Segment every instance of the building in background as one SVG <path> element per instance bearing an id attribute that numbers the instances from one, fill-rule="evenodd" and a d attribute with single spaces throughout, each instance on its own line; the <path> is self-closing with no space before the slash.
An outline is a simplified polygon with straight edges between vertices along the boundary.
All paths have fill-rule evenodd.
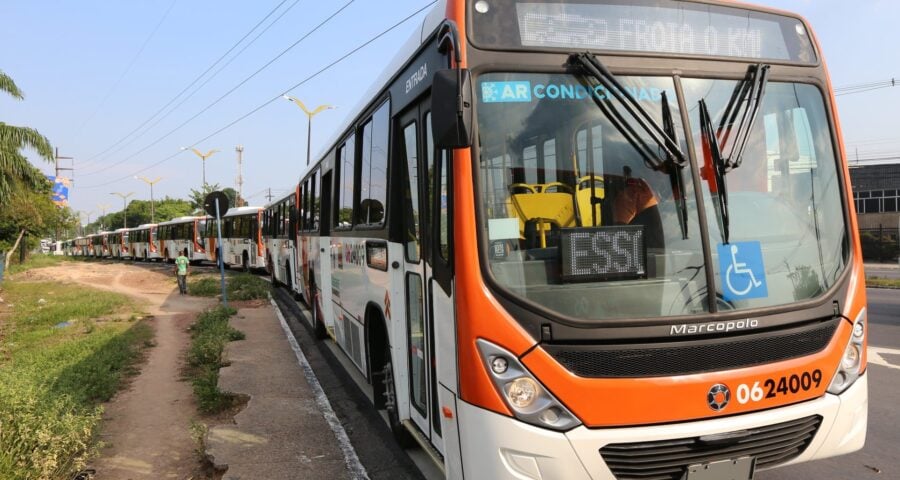
<path id="1" fill-rule="evenodd" d="M 882 164 L 850 167 L 851 181 L 863 247 L 863 253 L 867 260 L 889 261 L 898 258 L 898 227 L 900 227 L 900 164 Z"/>

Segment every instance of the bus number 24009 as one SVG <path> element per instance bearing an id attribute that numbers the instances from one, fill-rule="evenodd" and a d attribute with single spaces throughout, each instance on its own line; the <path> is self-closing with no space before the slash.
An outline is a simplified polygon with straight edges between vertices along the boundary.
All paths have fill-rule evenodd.
<path id="1" fill-rule="evenodd" d="M 744 404 L 751 402 L 758 402 L 764 399 L 774 398 L 780 395 L 796 394 L 802 391 L 807 391 L 813 388 L 818 388 L 822 380 L 822 372 L 818 369 L 811 372 L 804 372 L 800 375 L 794 374 L 776 379 L 770 378 L 763 381 L 761 386 L 759 381 L 755 382 L 752 386 L 745 384 L 738 385 L 736 392 L 736 398 L 739 404 Z"/>

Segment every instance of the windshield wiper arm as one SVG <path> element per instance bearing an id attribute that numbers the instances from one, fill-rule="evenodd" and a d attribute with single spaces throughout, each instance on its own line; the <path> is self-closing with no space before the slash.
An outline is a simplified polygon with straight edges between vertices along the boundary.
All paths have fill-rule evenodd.
<path id="1" fill-rule="evenodd" d="M 714 182 L 710 182 L 710 193 L 718 201 L 714 206 L 716 210 L 719 229 L 722 234 L 724 244 L 729 244 L 729 217 L 727 187 L 725 181 L 725 177 L 727 166 L 725 160 L 722 156 L 719 147 L 719 143 L 713 130 L 712 121 L 705 100 L 701 99 L 699 103 L 699 109 L 701 133 L 701 142 L 706 166 L 710 164 Z"/>
<path id="2" fill-rule="evenodd" d="M 672 190 L 674 199 L 677 205 L 678 220 L 682 231 L 683 239 L 688 239 L 688 217 L 685 193 L 684 188 L 683 171 L 684 163 L 678 163 L 673 156 L 668 156 L 664 164 L 670 179 L 670 186 Z M 664 90 L 661 95 L 663 124 L 664 131 L 669 138 L 677 141 L 677 136 L 666 92 Z"/>
<path id="3" fill-rule="evenodd" d="M 686 162 L 686 157 L 678 145 L 676 140 L 670 136 L 618 81 L 614 75 L 592 54 L 588 52 L 571 55 L 581 67 L 603 86 L 607 93 L 620 102 L 628 114 L 643 131 L 647 133 L 658 147 L 657 152 L 646 143 L 643 137 L 636 132 L 629 122 L 625 121 L 620 112 L 613 106 L 592 95 L 594 101 L 624 135 L 629 142 L 641 155 L 650 168 L 657 170 L 664 169 L 658 150 L 662 150 L 667 158 L 671 158 L 681 166 Z"/>
<path id="4" fill-rule="evenodd" d="M 723 156 L 727 172 L 741 166 L 742 156 L 759 111 L 768 80 L 770 66 L 765 64 L 749 65 L 746 77 L 737 84 L 727 105 L 721 120 L 717 135 L 720 147 L 723 151 L 733 134 L 728 154 Z M 745 104 L 744 109 L 740 107 Z"/>

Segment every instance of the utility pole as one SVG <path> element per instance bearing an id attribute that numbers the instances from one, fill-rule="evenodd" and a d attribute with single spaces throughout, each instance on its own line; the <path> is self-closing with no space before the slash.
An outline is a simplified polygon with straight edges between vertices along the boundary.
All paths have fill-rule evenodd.
<path id="1" fill-rule="evenodd" d="M 243 183 L 242 174 L 242 154 L 245 148 L 241 145 L 237 145 L 235 149 L 237 153 L 237 176 L 236 180 L 237 192 L 238 193 L 237 198 L 238 202 L 235 203 L 240 203 L 242 196 L 242 187 Z"/>
<path id="2" fill-rule="evenodd" d="M 74 172 L 74 162 L 72 168 L 66 168 L 60 167 L 60 160 L 74 160 L 74 157 L 64 157 L 59 155 L 59 151 L 58 146 L 55 150 L 55 174 L 58 178 L 61 170 L 66 170 Z"/>
<path id="3" fill-rule="evenodd" d="M 55 181 L 60 181 L 58 180 L 61 170 L 66 170 L 71 171 L 74 177 L 74 157 L 63 157 L 59 155 L 59 150 L 57 146 L 55 149 Z M 72 160 L 72 168 L 66 168 L 60 167 L 60 160 Z M 54 240 L 59 240 L 59 228 L 57 225 Z"/>
<path id="4" fill-rule="evenodd" d="M 271 192 L 271 188 L 269 186 L 267 195 L 268 203 L 271 203 L 273 196 Z"/>

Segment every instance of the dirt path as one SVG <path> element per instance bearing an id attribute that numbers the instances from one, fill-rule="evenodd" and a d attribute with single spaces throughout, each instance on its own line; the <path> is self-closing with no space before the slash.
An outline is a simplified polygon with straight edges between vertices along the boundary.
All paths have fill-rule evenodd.
<path id="1" fill-rule="evenodd" d="M 129 386 L 106 405 L 101 438 L 106 445 L 100 457 L 90 467 L 96 469 L 96 479 L 181 479 L 198 478 L 200 464 L 195 452 L 196 446 L 190 435 L 190 422 L 197 414 L 190 384 L 181 379 L 181 371 L 190 338 L 187 330 L 197 313 L 212 305 L 211 300 L 179 295 L 169 271 L 171 267 L 106 263 L 74 263 L 27 272 L 22 277 L 35 280 L 53 280 L 78 283 L 131 296 L 142 302 L 147 313 L 154 317 L 149 322 L 155 330 L 155 347 L 149 350 L 148 358 L 139 375 L 133 378 Z"/>

